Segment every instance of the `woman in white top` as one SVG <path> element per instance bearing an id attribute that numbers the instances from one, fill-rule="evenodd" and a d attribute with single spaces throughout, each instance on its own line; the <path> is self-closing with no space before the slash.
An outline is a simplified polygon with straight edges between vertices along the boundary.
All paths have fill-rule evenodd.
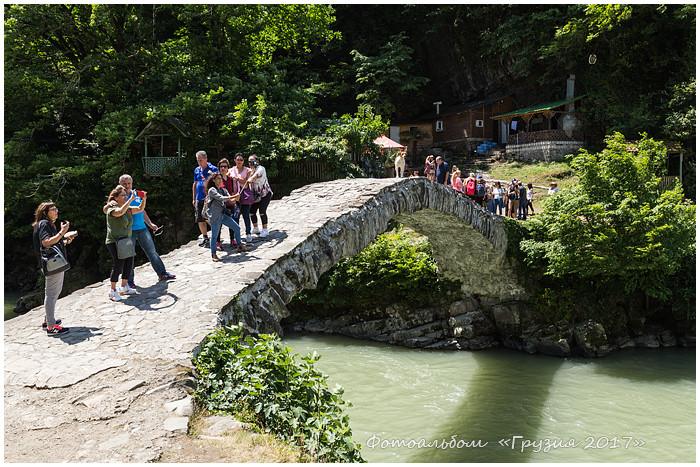
<path id="1" fill-rule="evenodd" d="M 251 206 L 250 217 L 253 226 L 252 233 L 258 234 L 262 238 L 267 237 L 269 233 L 267 228 L 268 220 L 266 212 L 273 193 L 268 181 L 265 168 L 259 164 L 259 159 L 257 155 L 253 154 L 248 158 L 249 167 L 253 172 L 248 179 L 248 184 L 256 197 L 256 202 Z M 262 231 L 258 229 L 257 213 L 259 209 L 262 226 Z"/>
<path id="2" fill-rule="evenodd" d="M 527 208 L 531 209 L 533 215 L 535 212 L 532 202 L 533 202 L 534 195 L 534 191 L 532 183 L 528 183 L 527 186 L 528 190 L 527 191 L 527 203 L 526 210 Z"/>
<path id="3" fill-rule="evenodd" d="M 496 207 L 499 211 L 498 214 L 502 216 L 503 206 L 503 199 L 505 195 L 505 189 L 501 187 L 500 181 L 496 181 L 493 187 L 493 196 L 492 213 L 496 215 Z"/>

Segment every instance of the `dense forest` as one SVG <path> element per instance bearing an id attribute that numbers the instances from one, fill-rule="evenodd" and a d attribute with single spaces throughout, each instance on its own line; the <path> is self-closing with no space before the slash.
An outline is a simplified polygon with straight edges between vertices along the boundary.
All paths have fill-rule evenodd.
<path id="1" fill-rule="evenodd" d="M 272 176 L 284 176 L 284 163 L 303 160 L 322 160 L 339 176 L 361 176 L 361 171 L 346 162 L 347 150 L 362 150 L 394 120 L 430 111 L 435 100 L 456 104 L 496 95 L 512 94 L 518 107 L 560 97 L 567 74 L 576 73 L 578 87 L 588 95 L 582 111 L 589 149 L 602 149 L 606 136 L 618 131 L 631 140 L 644 133 L 656 139 L 680 144 L 686 151 L 684 172 L 695 176 L 695 5 L 239 5 L 141 5 L 28 4 L 4 6 L 5 58 L 5 290 L 30 289 L 38 278 L 30 242 L 33 211 L 41 200 L 57 201 L 61 217 L 81 232 L 72 247 L 71 261 L 95 279 L 106 277 L 110 263 L 104 244 L 104 219 L 100 207 L 121 173 L 131 173 L 135 187 L 149 191 L 148 214 L 167 229 L 157 245 L 161 253 L 196 237 L 189 199 L 195 151 L 205 149 L 213 161 L 237 151 L 259 154 Z M 164 178 L 144 178 L 137 135 L 147 123 L 175 116 L 189 129 L 190 137 L 183 140 L 184 161 Z M 694 181 L 683 188 L 694 199 Z"/>

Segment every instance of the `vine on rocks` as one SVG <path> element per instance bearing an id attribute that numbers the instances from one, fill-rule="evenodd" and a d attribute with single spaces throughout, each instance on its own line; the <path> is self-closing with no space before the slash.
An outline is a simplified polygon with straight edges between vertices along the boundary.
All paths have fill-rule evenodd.
<path id="1" fill-rule="evenodd" d="M 196 397 L 207 410 L 232 414 L 245 421 L 254 423 L 265 431 L 273 433 L 281 439 L 295 443 L 302 447 L 311 460 L 329 462 L 363 462 L 360 452 L 360 445 L 353 441 L 348 416 L 344 411 L 350 404 L 342 399 L 343 389 L 339 387 L 332 389 L 327 386 L 326 378 L 314 365 L 321 357 L 315 353 L 301 358 L 301 363 L 297 363 L 295 354 L 274 335 L 244 336 L 241 327 L 228 327 L 216 331 L 205 338 L 197 355 L 193 358 L 198 380 Z"/>

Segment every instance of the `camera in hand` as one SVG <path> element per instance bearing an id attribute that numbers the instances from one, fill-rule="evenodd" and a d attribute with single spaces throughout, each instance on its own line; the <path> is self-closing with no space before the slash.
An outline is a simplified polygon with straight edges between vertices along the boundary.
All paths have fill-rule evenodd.
<path id="1" fill-rule="evenodd" d="M 136 192 L 138 197 L 143 198 L 145 197 L 147 192 L 141 190 L 137 190 L 137 192 Z"/>

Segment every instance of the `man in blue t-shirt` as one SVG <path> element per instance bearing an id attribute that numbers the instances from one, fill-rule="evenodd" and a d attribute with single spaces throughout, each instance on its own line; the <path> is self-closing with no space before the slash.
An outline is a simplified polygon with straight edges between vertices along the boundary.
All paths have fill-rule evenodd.
<path id="1" fill-rule="evenodd" d="M 207 225 L 206 221 L 202 215 L 202 211 L 204 207 L 206 195 L 205 182 L 211 174 L 218 171 L 217 167 L 208 162 L 206 151 L 197 151 L 196 156 L 198 167 L 194 169 L 194 181 L 192 189 L 193 197 L 192 203 L 195 209 L 195 221 L 198 225 L 203 238 L 199 245 L 208 248 L 209 246 L 209 239 L 207 235 Z"/>
<path id="2" fill-rule="evenodd" d="M 447 186 L 449 181 L 448 178 L 449 170 L 449 166 L 447 162 L 444 162 L 441 156 L 436 156 L 436 181 L 438 184 L 442 184 Z"/>
<path id="3" fill-rule="evenodd" d="M 138 243 L 148 258 L 151 265 L 161 281 L 175 279 L 176 276 L 167 272 L 162 260 L 156 251 L 152 236 L 147 229 L 147 225 L 155 232 L 160 228 L 151 221 L 145 210 L 141 213 L 133 214 L 132 237 L 134 244 Z M 131 176 L 127 174 L 123 174 L 119 179 L 119 185 L 123 186 L 129 195 L 132 193 L 133 181 Z M 134 278 L 134 265 L 132 261 L 132 266 L 128 276 L 127 287 L 126 293 L 133 293 L 128 289 L 136 289 Z M 139 207 L 142 200 L 137 194 L 129 205 L 132 207 Z M 105 213 L 109 206 L 116 204 L 113 200 L 112 203 L 108 203 L 103 209 Z"/>

